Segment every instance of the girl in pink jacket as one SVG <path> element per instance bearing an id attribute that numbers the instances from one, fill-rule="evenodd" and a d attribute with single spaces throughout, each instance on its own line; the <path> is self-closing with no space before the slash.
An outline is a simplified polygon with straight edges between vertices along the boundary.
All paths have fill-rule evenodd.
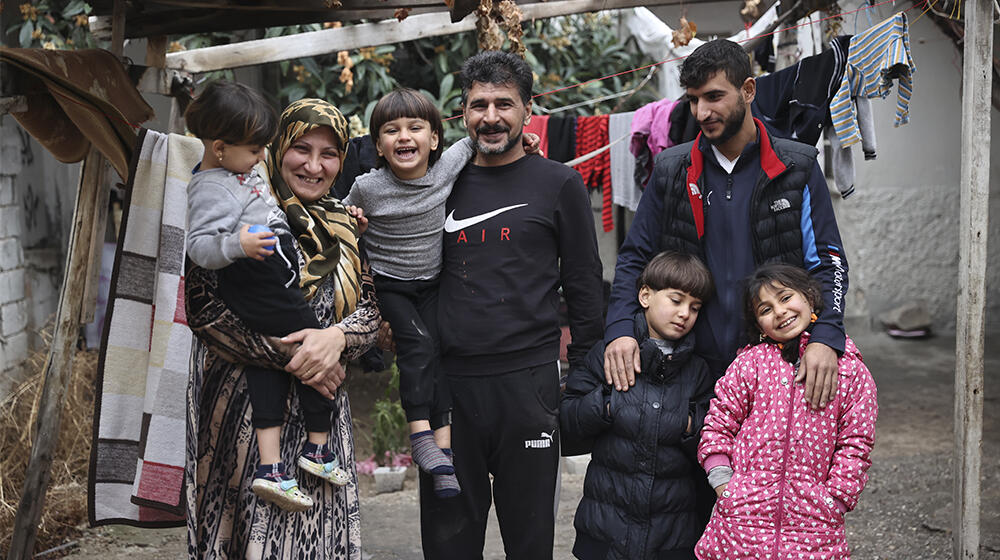
<path id="1" fill-rule="evenodd" d="M 834 399 L 823 409 L 812 409 L 804 397 L 804 384 L 795 382 L 799 356 L 809 340 L 809 331 L 822 304 L 820 288 L 805 270 L 787 265 L 765 265 L 749 280 L 744 300 L 748 322 L 762 343 L 744 349 L 717 383 L 700 441 L 698 457 L 719 497 L 708 525 L 695 550 L 698 559 L 736 560 L 741 559 L 850 559 L 844 526 L 844 514 L 854 508 L 867 479 L 877 414 L 876 385 L 852 339 L 846 338 L 844 353 L 838 361 L 838 388 Z"/>

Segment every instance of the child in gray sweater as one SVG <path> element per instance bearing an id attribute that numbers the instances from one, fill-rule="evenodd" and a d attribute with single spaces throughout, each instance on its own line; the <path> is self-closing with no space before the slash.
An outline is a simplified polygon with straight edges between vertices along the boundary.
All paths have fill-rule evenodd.
<path id="1" fill-rule="evenodd" d="M 218 271 L 219 292 L 226 305 L 252 329 L 266 335 L 283 336 L 305 328 L 320 328 L 316 316 L 300 291 L 298 255 L 285 218 L 255 167 L 264 157 L 264 147 L 274 136 L 278 127 L 277 115 L 261 96 L 241 83 L 213 82 L 192 102 L 185 114 L 188 130 L 200 138 L 205 146 L 202 162 L 195 168 L 188 189 L 188 222 L 187 255 L 197 266 Z M 313 506 L 312 498 L 300 491 L 296 480 L 287 474 L 280 452 L 280 433 L 285 415 L 291 374 L 247 365 L 244 373 L 252 407 L 251 415 L 261 459 L 251 488 L 256 494 L 288 511 L 302 511 Z M 340 487 L 350 480 L 328 442 L 333 402 L 296 379 L 295 383 L 309 439 L 298 460 L 298 468 Z"/>
<path id="2" fill-rule="evenodd" d="M 443 125 L 439 111 L 429 99 L 412 89 L 397 89 L 379 100 L 372 113 L 370 127 L 378 155 L 376 169 L 358 178 L 343 203 L 349 207 L 360 207 L 369 223 L 364 238 L 382 315 L 392 326 L 397 352 L 396 362 L 400 375 L 400 397 L 410 427 L 413 458 L 420 468 L 433 475 L 435 491 L 442 498 L 461 493 L 454 471 L 450 447 L 450 393 L 440 369 L 436 328 L 438 276 L 441 270 L 443 225 L 445 220 L 445 203 L 460 172 L 473 156 L 471 140 L 463 139 L 442 154 Z"/>

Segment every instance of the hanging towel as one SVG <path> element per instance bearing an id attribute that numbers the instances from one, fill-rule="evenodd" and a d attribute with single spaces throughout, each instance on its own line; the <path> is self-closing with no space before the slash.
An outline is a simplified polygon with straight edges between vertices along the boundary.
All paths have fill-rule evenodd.
<path id="1" fill-rule="evenodd" d="M 60 161 L 67 163 L 81 161 L 92 144 L 105 156 L 121 177 L 126 178 L 139 123 L 151 119 L 155 114 L 136 89 L 117 58 L 110 52 L 98 49 L 77 50 L 15 49 L 0 46 L 0 62 L 8 63 L 13 70 L 10 77 L 25 91 L 37 92 L 27 96 L 28 111 L 12 114 L 20 125 Z"/>
<path id="2" fill-rule="evenodd" d="M 577 125 L 575 116 L 555 116 L 549 115 L 547 130 L 548 144 L 548 158 L 563 163 L 569 161 L 577 156 L 576 147 L 576 129 Z"/>
<path id="3" fill-rule="evenodd" d="M 105 337 L 99 359 L 93 445 L 89 482 L 89 506 L 91 523 L 125 522 L 150 527 L 183 524 L 182 486 L 185 460 L 186 395 L 192 334 L 187 325 L 184 304 L 184 268 L 187 200 L 186 189 L 193 168 L 202 159 L 203 147 L 199 139 L 141 129 L 133 159 L 122 226 L 111 285 Z"/>
<path id="4" fill-rule="evenodd" d="M 842 146 L 846 147 L 862 141 L 858 128 L 855 106 L 851 102 L 851 97 L 884 98 L 891 94 L 892 80 L 897 78 L 898 90 L 894 126 L 899 126 L 908 122 L 908 108 L 912 93 L 912 77 L 916 70 L 911 54 L 906 15 L 902 12 L 851 38 L 848 58 L 843 79 L 830 105 L 831 119 Z"/>
<path id="5" fill-rule="evenodd" d="M 575 166 L 583 177 L 584 183 L 588 188 L 597 188 L 602 190 L 602 220 L 604 231 L 608 232 L 614 230 L 612 206 L 610 160 L 610 149 Z M 607 115 L 577 117 L 576 150 L 577 157 L 587 154 L 609 144 L 610 140 L 608 131 L 609 119 Z"/>
<path id="6" fill-rule="evenodd" d="M 635 157 L 631 154 L 629 143 L 622 141 L 612 145 L 610 152 L 611 183 L 613 203 L 635 211 L 642 193 L 639 185 L 634 177 Z M 610 114 L 609 118 L 609 138 L 614 139 L 620 138 L 624 135 L 630 134 L 634 112 Z"/>
<path id="7" fill-rule="evenodd" d="M 529 123 L 523 127 L 523 132 L 529 132 L 538 135 L 540 143 L 539 148 L 542 155 L 549 158 L 548 122 L 550 117 L 546 115 L 532 115 Z"/>

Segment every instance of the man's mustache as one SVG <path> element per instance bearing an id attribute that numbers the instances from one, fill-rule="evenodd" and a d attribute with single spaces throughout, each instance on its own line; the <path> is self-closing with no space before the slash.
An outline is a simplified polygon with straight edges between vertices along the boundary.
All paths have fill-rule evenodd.
<path id="1" fill-rule="evenodd" d="M 487 134 L 502 133 L 508 133 L 510 130 L 510 128 L 505 126 L 499 125 L 484 125 L 476 129 L 476 133 L 479 135 Z"/>

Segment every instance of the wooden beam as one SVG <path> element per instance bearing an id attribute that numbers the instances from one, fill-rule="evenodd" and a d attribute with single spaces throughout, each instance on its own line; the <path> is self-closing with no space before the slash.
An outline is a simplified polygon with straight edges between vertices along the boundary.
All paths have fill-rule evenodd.
<path id="1" fill-rule="evenodd" d="M 448 11 L 411 16 L 401 22 L 392 20 L 251 41 L 166 54 L 166 67 L 197 73 L 326 54 L 343 50 L 409 41 L 426 37 L 448 35 L 475 29 L 475 17 L 471 15 L 456 23 L 452 23 Z M 676 4 L 681 0 L 563 0 L 520 5 L 524 20 L 539 19 L 585 12 L 643 6 Z"/>
<path id="2" fill-rule="evenodd" d="M 72 370 L 71 366 L 79 331 L 80 312 L 89 256 L 89 234 L 92 230 L 96 189 L 100 188 L 97 178 L 98 171 L 104 164 L 102 155 L 92 146 L 82 170 L 67 253 L 66 274 L 61 290 L 54 335 L 45 365 L 44 381 L 35 430 L 35 435 L 25 476 L 24 487 L 14 519 L 13 533 L 7 560 L 28 560 L 32 558 L 35 539 L 49 481 L 53 453 L 59 437 L 64 401 Z"/>
<path id="3" fill-rule="evenodd" d="M 955 459 L 953 505 L 953 558 L 957 560 L 974 560 L 979 559 L 983 409 L 987 241 L 989 218 L 991 131 L 991 94 L 993 42 L 993 0 L 965 0 L 965 26 L 962 93 L 961 195 L 959 229 L 960 242 L 956 342 L 955 405 Z"/>

